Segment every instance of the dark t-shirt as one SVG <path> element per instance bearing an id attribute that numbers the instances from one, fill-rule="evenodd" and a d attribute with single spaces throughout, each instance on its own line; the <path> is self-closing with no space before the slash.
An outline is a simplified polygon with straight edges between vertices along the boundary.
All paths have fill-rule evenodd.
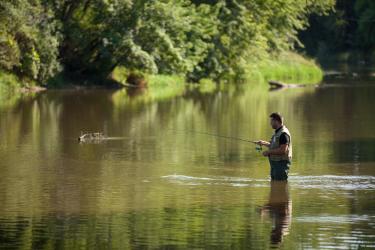
<path id="1" fill-rule="evenodd" d="M 279 144 L 281 145 L 285 144 L 289 145 L 290 141 L 290 139 L 288 135 L 287 136 L 287 132 L 286 134 L 285 132 L 281 134 L 279 140 Z M 275 130 L 276 133 L 278 131 L 282 128 L 278 128 L 280 129 Z"/>

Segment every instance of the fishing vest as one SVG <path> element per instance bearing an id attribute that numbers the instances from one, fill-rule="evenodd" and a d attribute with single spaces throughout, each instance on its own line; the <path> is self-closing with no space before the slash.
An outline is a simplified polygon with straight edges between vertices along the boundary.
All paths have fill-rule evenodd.
<path id="1" fill-rule="evenodd" d="M 288 129 L 284 126 L 283 126 L 272 136 L 271 140 L 270 149 L 275 149 L 279 147 L 280 145 L 279 141 L 282 134 L 282 133 L 286 133 L 289 137 L 289 141 L 288 150 L 285 155 L 271 155 L 270 154 L 269 159 L 273 161 L 278 161 L 287 160 L 291 161 L 292 157 L 292 141 L 290 133 Z"/>

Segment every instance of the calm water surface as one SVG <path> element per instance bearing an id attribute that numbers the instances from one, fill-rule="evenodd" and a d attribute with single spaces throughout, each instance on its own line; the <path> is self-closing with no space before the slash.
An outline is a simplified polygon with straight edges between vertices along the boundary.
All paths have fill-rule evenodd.
<path id="1" fill-rule="evenodd" d="M 93 91 L 51 91 L 35 96 L 2 102 L 0 111 L 0 248 L 5 249 L 187 249 L 211 248 L 216 249 L 266 249 L 274 247 L 284 249 L 344 249 L 375 248 L 375 85 L 349 79 L 344 86 L 332 85 L 320 88 L 306 88 L 269 92 L 266 87 L 256 87 L 249 85 L 222 87 L 211 93 L 202 93 L 197 90 L 187 90 L 178 97 L 167 99 L 148 93 L 129 93 L 122 91 L 99 90 Z M 268 114 L 277 110 L 284 115 L 294 141 L 294 156 L 289 183 L 270 183 L 268 162 L 250 143 L 214 137 L 193 132 L 203 132 L 250 139 L 269 139 L 272 131 L 268 124 Z M 103 131 L 113 139 L 97 143 L 78 143 L 77 138 L 81 132 Z"/>

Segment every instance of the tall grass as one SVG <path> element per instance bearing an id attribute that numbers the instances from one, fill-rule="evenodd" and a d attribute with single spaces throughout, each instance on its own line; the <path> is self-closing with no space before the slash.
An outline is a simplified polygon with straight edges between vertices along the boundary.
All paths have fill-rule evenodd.
<path id="1" fill-rule="evenodd" d="M 5 92 L 21 87 L 22 85 L 19 79 L 13 74 L 0 70 L 0 92 Z"/>
<path id="2" fill-rule="evenodd" d="M 33 80 L 26 78 L 21 79 L 14 74 L 0 69 L 0 92 L 13 92 L 18 90 L 23 87 L 30 87 L 37 86 L 37 82 Z"/>
<path id="3" fill-rule="evenodd" d="M 290 83 L 294 83 L 313 84 L 318 83 L 322 80 L 323 74 L 318 65 L 312 60 L 304 57 L 296 53 L 290 52 L 285 52 L 276 57 L 269 57 L 265 59 L 257 60 L 251 60 L 247 63 L 245 73 L 244 80 L 249 83 L 256 82 L 266 82 L 270 80 L 275 80 Z M 186 81 L 183 75 L 157 75 L 143 74 L 148 84 L 147 95 L 147 100 L 166 99 L 183 94 L 186 88 Z M 0 93 L 2 97 L 6 96 L 8 92 L 12 92 L 24 86 L 33 86 L 37 84 L 31 80 L 20 79 L 13 74 L 5 71 L 0 70 Z M 201 93 L 210 93 L 220 88 L 218 84 L 214 83 L 211 79 L 203 79 L 196 85 L 190 85 L 197 87 Z M 117 67 L 112 74 L 112 78 L 118 82 L 125 84 L 129 71 L 124 67 Z M 66 79 L 56 75 L 57 83 L 62 86 L 67 84 Z M 49 85 L 54 87 L 54 84 Z"/>
<path id="4" fill-rule="evenodd" d="M 249 62 L 246 67 L 244 80 L 248 83 L 260 82 L 264 83 L 270 80 L 275 80 L 288 83 L 315 84 L 320 82 L 323 77 L 323 72 L 315 62 L 296 53 L 290 52 L 285 52 L 275 57 L 269 57 L 265 59 Z M 148 84 L 148 88 L 147 93 L 148 99 L 164 99 L 180 95 L 184 92 L 186 84 L 185 78 L 183 76 L 175 75 L 153 75 L 143 74 Z M 191 88 L 196 88 L 202 93 L 210 93 L 215 91 L 219 86 L 210 79 L 202 79 L 199 83 L 190 85 Z M 113 79 L 121 83 L 125 84 L 129 71 L 123 67 L 117 67 L 112 74 Z"/>
<path id="5" fill-rule="evenodd" d="M 19 99 L 21 95 L 21 93 L 17 91 L 15 91 L 22 87 L 21 81 L 13 74 L 0 70 L 0 109 L 2 109 L 6 107 L 14 105 Z"/>
<path id="6" fill-rule="evenodd" d="M 312 60 L 304 57 L 296 53 L 290 52 L 285 52 L 276 57 L 255 61 L 249 63 L 245 77 L 247 81 L 264 81 L 275 80 L 284 82 L 288 83 L 315 84 L 320 82 L 323 78 L 323 73 L 319 66 Z"/>

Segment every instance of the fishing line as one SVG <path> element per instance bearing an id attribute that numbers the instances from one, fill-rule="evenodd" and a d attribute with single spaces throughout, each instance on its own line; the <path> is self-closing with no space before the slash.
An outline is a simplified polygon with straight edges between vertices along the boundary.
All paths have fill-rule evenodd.
<path id="1" fill-rule="evenodd" d="M 257 145 L 256 148 L 257 151 L 261 151 L 262 149 L 261 145 L 257 144 L 257 141 L 254 141 L 241 138 L 228 136 L 217 134 L 216 134 L 205 132 L 191 130 L 187 130 L 183 131 L 172 129 L 168 129 L 173 131 L 182 132 L 198 134 L 207 135 L 215 137 L 228 139 L 232 140 L 236 140 L 245 142 L 252 143 Z"/>

